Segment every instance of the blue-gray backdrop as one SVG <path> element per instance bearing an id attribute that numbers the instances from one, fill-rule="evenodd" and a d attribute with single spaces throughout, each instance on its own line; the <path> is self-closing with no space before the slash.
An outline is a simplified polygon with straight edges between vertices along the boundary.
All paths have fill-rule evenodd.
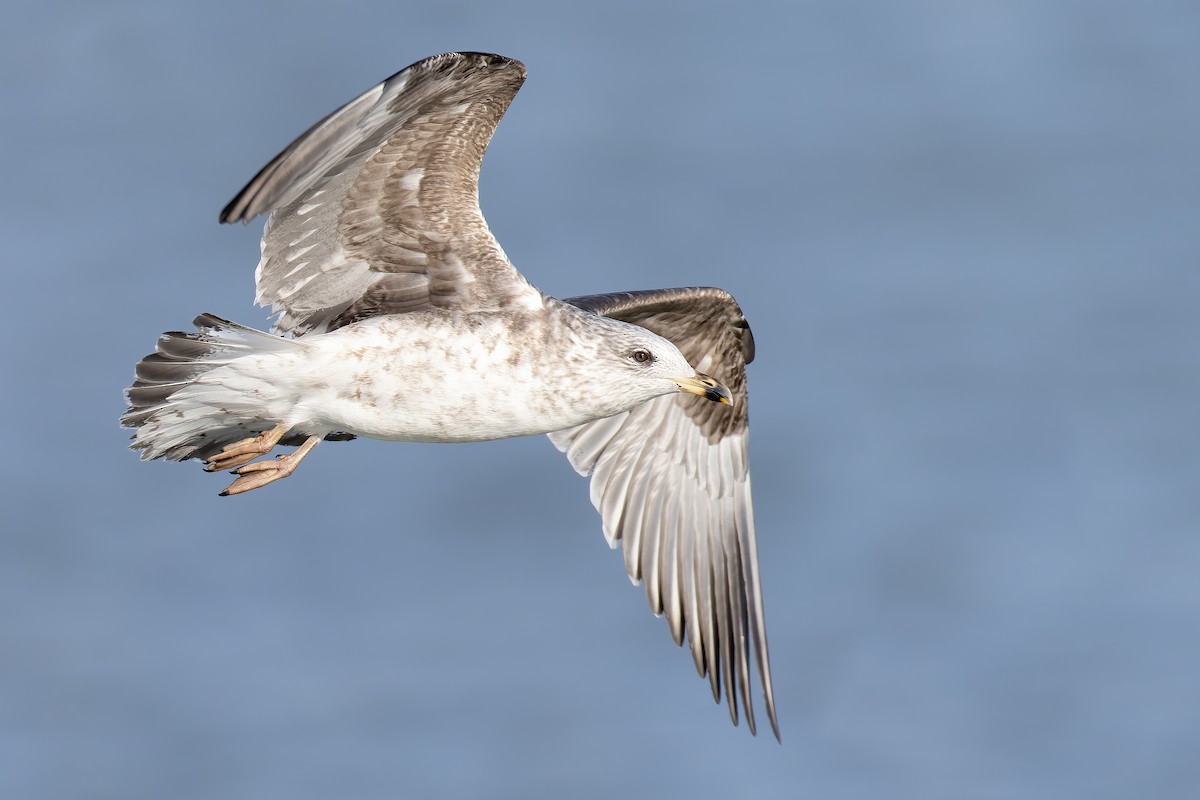
<path id="1" fill-rule="evenodd" d="M 752 797 L 878 798 L 1188 797 L 1200 790 L 1200 322 L 1200 46 L 1200 6 L 1189 2 L 648 2 L 167 3 L 32 2 L 6 11 L 0 37 L 4 369 L 0 615 L 0 795 L 13 798 Z M 224 480 L 188 465 L 138 463 L 116 423 L 133 365 L 159 334 L 206 310 L 262 326 L 267 315 L 250 304 L 260 226 L 218 228 L 216 212 L 267 159 L 320 116 L 410 61 L 449 49 L 488 49 L 526 60 L 531 77 L 500 128 L 483 174 L 482 205 L 510 257 L 538 285 L 554 295 L 693 284 L 723 285 L 740 299 L 760 343 L 752 370 L 753 463 L 767 608 L 784 744 L 733 728 L 605 546 L 583 482 L 543 438 L 450 448 L 360 442 L 323 446 L 293 479 L 243 498 L 218 498 Z"/>

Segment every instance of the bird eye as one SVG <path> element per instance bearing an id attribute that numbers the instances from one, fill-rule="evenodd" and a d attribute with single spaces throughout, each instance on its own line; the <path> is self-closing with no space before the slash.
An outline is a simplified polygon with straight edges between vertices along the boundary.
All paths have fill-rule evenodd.
<path id="1" fill-rule="evenodd" d="M 631 352 L 630 356 L 636 363 L 647 363 L 653 361 L 654 357 L 651 352 L 645 349 L 637 349 Z"/>

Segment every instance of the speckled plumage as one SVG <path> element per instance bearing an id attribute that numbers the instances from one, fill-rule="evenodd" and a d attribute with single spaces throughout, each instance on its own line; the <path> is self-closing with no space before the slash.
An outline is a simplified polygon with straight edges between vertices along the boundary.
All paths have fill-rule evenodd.
<path id="1" fill-rule="evenodd" d="M 592 475 L 592 497 L 611 545 L 622 547 L 630 578 L 644 582 L 652 610 L 666 616 L 676 644 L 688 639 L 697 670 L 711 679 L 714 700 L 724 692 L 735 725 L 739 697 L 752 731 L 755 726 L 749 690 L 753 652 L 773 731 L 778 735 L 762 607 L 748 468 L 745 366 L 753 357 L 753 340 L 742 313 L 728 292 L 710 288 L 671 289 L 556 300 L 539 292 L 516 271 L 491 235 L 477 204 L 478 171 L 492 132 L 526 76 L 523 64 L 500 56 L 463 52 L 432 57 L 403 70 L 319 122 L 268 164 L 220 214 L 224 223 L 270 213 L 256 276 L 257 300 L 278 314 L 271 334 L 205 314 L 195 319 L 195 332 L 169 332 L 138 365 L 122 424 L 134 429 L 132 446 L 145 458 L 204 459 L 211 469 L 241 466 L 229 493 L 247 491 L 288 475 L 319 441 L 360 436 L 399 441 L 462 442 L 547 433 L 579 472 Z M 302 446 L 275 461 L 252 461 L 278 444 Z"/>

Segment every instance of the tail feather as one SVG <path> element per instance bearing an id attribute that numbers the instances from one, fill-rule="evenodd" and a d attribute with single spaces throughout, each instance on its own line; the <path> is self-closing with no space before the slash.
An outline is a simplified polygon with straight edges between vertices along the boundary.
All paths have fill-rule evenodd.
<path id="1" fill-rule="evenodd" d="M 171 460 L 204 459 L 218 452 L 229 444 L 272 428 L 279 420 L 265 420 L 256 414 L 256 404 L 220 380 L 205 383 L 206 376 L 246 355 L 290 351 L 304 346 L 297 342 L 240 325 L 209 314 L 202 314 L 194 320 L 195 332 L 166 332 L 159 338 L 155 352 L 146 356 L 136 367 L 134 384 L 125 391 L 128 408 L 121 420 L 122 427 L 134 428 L 131 447 L 140 451 L 143 459 L 165 458 Z"/>

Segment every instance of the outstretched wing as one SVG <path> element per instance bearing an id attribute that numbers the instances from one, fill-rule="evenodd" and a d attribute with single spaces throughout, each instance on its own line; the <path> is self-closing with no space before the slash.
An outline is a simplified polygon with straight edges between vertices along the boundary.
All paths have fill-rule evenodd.
<path id="1" fill-rule="evenodd" d="M 745 366 L 754 356 L 753 337 L 739 307 L 729 293 L 716 288 L 688 288 L 586 296 L 565 300 L 581 309 L 640 325 L 674 342 L 697 370 L 712 376 L 731 389 L 732 405 L 721 405 L 690 394 L 664 395 L 621 414 L 548 435 L 580 474 L 591 474 L 591 500 L 602 516 L 604 533 L 614 549 L 620 542 L 630 578 L 644 583 L 651 610 L 665 616 L 677 645 L 686 633 L 698 672 L 709 677 L 715 701 L 719 701 L 723 670 L 726 701 L 735 725 L 739 694 L 750 730 L 756 730 L 750 691 L 750 651 L 754 655 L 772 729 L 779 736 L 771 679 L 752 508 L 747 446 L 748 423 Z"/>
<path id="2" fill-rule="evenodd" d="M 499 309 L 515 303 L 538 303 L 542 296 L 515 270 L 490 232 L 479 208 L 477 185 L 481 161 L 497 124 L 527 75 L 521 62 L 488 53 L 449 53 L 425 59 L 396 74 L 318 122 L 263 168 L 220 214 L 221 222 L 246 221 L 261 213 L 272 212 L 264 231 L 261 260 L 256 271 L 256 301 L 277 313 L 276 332 L 300 334 L 333 329 L 365 317 L 436 307 L 475 310 Z"/>

